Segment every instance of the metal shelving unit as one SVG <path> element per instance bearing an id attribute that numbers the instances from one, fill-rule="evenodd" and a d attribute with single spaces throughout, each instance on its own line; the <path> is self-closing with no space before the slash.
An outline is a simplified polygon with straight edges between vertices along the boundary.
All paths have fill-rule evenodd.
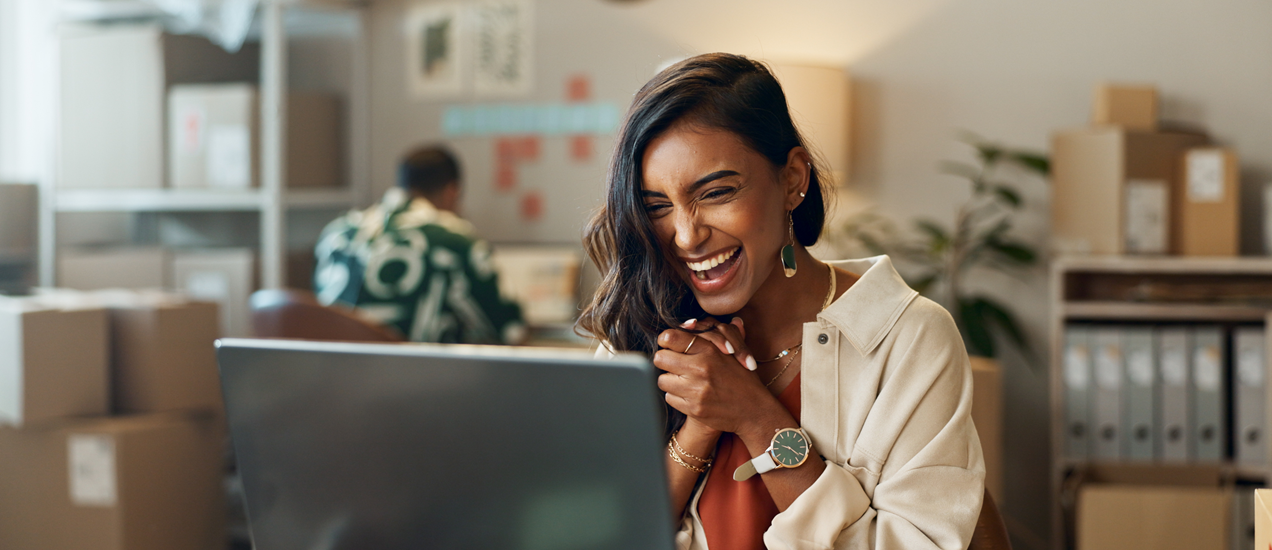
<path id="1" fill-rule="evenodd" d="M 282 288 L 286 279 L 287 217 L 289 211 L 307 209 L 344 209 L 369 201 L 369 74 L 367 21 L 362 2 L 325 0 L 262 0 L 258 12 L 261 54 L 260 81 L 260 188 L 244 190 L 183 189 L 59 189 L 54 182 L 46 182 L 41 190 L 39 284 L 54 286 L 58 243 L 56 218 L 59 213 L 94 212 L 155 213 L 172 212 L 256 212 L 260 215 L 259 259 L 261 287 Z M 320 31 L 334 13 L 356 19 L 356 35 L 351 43 L 351 76 L 345 102 L 346 187 L 335 189 L 288 189 L 285 158 L 287 147 L 286 123 L 288 84 L 288 42 L 291 28 L 301 28 L 308 32 Z M 102 2 L 101 18 L 118 17 L 121 9 L 128 13 L 146 14 L 146 6 L 139 2 Z M 94 2 L 70 2 L 90 8 Z M 82 8 L 80 14 L 95 12 Z"/>

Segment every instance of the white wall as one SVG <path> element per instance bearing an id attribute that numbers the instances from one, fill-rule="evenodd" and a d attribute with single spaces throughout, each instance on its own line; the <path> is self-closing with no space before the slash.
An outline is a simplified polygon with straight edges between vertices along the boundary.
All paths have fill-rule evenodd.
<path id="1" fill-rule="evenodd" d="M 1161 88 L 1165 118 L 1207 127 L 1218 141 L 1234 146 L 1242 153 L 1246 202 L 1245 251 L 1261 250 L 1256 186 L 1272 178 L 1272 31 L 1272 4 L 1263 0 L 1148 0 L 1041 2 L 1010 0 L 811 0 L 779 3 L 756 0 L 648 0 L 629 4 L 596 0 L 538 0 L 535 102 L 559 99 L 564 76 L 582 71 L 592 74 L 599 98 L 625 103 L 661 62 L 679 55 L 724 50 L 777 61 L 810 61 L 848 67 L 855 81 L 854 164 L 844 210 L 872 208 L 904 220 L 920 216 L 948 222 L 968 191 L 958 180 L 937 175 L 936 164 L 944 159 L 970 160 L 969 149 L 955 141 L 956 130 L 967 129 L 1010 145 L 1045 150 L 1052 131 L 1087 123 L 1094 84 L 1104 80 L 1156 83 Z M 541 186 L 553 194 L 554 218 L 534 227 L 520 227 L 509 199 L 490 190 L 491 147 L 477 141 L 456 143 L 469 171 L 468 215 L 494 240 L 576 241 L 585 211 L 599 201 L 604 158 L 582 167 L 564 165 L 560 144 L 549 143 L 540 165 L 523 172 L 523 185 Z M 1037 548 L 1050 535 L 1046 377 L 1009 354 L 1005 377 L 1007 501 L 1000 503 L 1021 548 Z M 372 172 L 377 190 L 391 185 L 395 159 L 413 143 L 438 139 L 439 114 L 446 102 L 415 102 L 405 93 L 398 22 L 404 2 L 383 0 L 373 4 Z M 1017 307 L 1039 356 L 1046 357 L 1046 283 L 1041 268 L 1023 282 L 990 274 L 979 278 L 985 291 Z M 1046 244 L 1048 188 L 1041 182 L 1024 184 L 1029 208 L 1020 225 L 1020 236 Z"/>

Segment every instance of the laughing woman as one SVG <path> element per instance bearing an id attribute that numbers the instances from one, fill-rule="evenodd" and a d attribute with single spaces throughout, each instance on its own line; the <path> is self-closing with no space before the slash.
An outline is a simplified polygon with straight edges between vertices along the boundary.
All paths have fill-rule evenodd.
<path id="1" fill-rule="evenodd" d="M 972 384 L 967 357 L 955 325 L 944 309 L 908 288 L 886 257 L 826 264 L 805 251 L 820 237 L 825 216 L 825 198 L 817 161 L 793 124 L 780 85 L 763 65 L 736 55 L 712 54 L 690 58 L 661 72 L 638 92 L 624 122 L 610 166 L 605 204 L 585 229 L 585 247 L 603 274 L 603 284 L 579 323 L 611 349 L 646 353 L 663 373 L 657 379 L 668 405 L 667 462 L 672 509 L 681 513 L 678 547 L 696 549 L 967 548 L 982 503 L 984 463 L 970 415 Z"/>

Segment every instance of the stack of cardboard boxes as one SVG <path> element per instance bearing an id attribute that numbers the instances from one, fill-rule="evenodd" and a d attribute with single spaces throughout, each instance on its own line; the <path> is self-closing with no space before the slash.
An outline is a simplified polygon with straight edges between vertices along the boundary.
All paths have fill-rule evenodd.
<path id="1" fill-rule="evenodd" d="M 60 292 L 29 297 L 0 299 L 0 548 L 40 548 L 110 550 L 207 550 L 225 547 L 225 498 L 223 488 L 226 432 L 213 346 L 219 330 L 216 304 L 189 301 L 169 294 L 116 291 L 90 294 Z"/>
<path id="2" fill-rule="evenodd" d="M 1159 128 L 1157 91 L 1151 87 L 1103 86 L 1097 91 L 1094 124 L 1089 127 L 1055 133 L 1052 142 L 1052 231 L 1060 252 L 1087 254 L 1132 254 L 1206 256 L 1236 256 L 1239 251 L 1239 198 L 1237 157 L 1232 149 L 1212 146 L 1203 132 Z"/>

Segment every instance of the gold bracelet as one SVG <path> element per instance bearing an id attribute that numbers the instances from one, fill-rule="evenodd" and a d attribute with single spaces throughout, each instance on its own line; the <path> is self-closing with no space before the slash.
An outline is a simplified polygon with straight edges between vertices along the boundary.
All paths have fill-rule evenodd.
<path id="1" fill-rule="evenodd" d="M 675 450 L 682 455 L 688 458 L 701 462 L 705 465 L 709 465 L 714 461 L 710 458 L 705 459 L 696 456 L 686 451 L 680 447 L 676 438 L 676 434 L 673 433 L 671 437 L 671 442 L 674 446 Z"/>
<path id="2" fill-rule="evenodd" d="M 679 457 L 674 450 L 670 442 L 668 443 L 668 454 L 676 463 L 685 468 L 698 473 L 705 473 L 705 469 L 696 467 L 689 464 Z"/>

